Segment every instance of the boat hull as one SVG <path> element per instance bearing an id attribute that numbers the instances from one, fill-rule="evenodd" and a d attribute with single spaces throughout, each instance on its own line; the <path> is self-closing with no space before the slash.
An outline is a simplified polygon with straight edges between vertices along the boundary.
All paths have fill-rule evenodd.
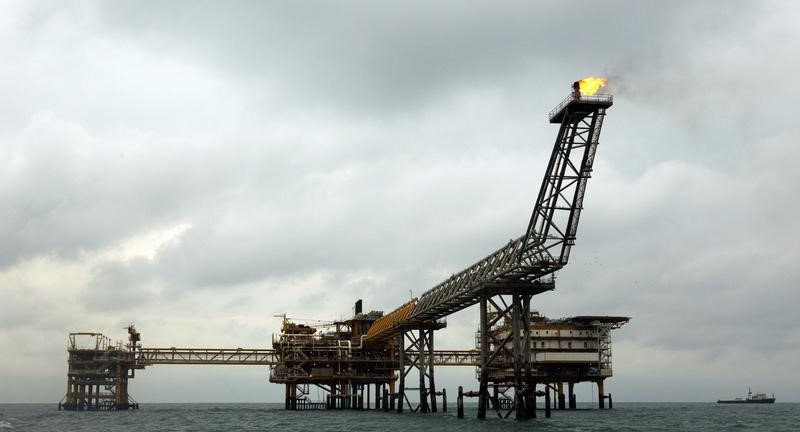
<path id="1" fill-rule="evenodd" d="M 717 403 L 720 404 L 771 404 L 775 402 L 775 398 L 764 398 L 766 399 L 750 400 L 718 400 Z"/>

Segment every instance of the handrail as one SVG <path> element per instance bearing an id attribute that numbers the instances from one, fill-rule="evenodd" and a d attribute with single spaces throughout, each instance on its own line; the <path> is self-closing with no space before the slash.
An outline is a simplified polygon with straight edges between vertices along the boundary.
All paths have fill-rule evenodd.
<path id="1" fill-rule="evenodd" d="M 550 121 L 569 104 L 577 99 L 581 102 L 596 103 L 613 103 L 613 95 L 609 94 L 581 95 L 576 98 L 575 94 L 571 93 L 549 113 L 548 117 Z"/>

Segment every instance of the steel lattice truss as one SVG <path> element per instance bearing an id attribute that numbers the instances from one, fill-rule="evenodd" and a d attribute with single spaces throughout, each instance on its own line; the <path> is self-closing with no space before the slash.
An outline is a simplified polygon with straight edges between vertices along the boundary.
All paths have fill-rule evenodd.
<path id="1" fill-rule="evenodd" d="M 136 351 L 136 364 L 140 367 L 156 365 L 200 364 L 209 365 L 251 365 L 274 366 L 280 364 L 279 351 L 271 349 L 213 348 L 142 348 Z M 479 352 L 475 350 L 435 350 L 432 357 L 434 366 L 479 366 Z M 399 368 L 399 363 L 396 357 L 374 353 L 365 353 L 359 358 L 348 358 L 348 362 L 376 362 L 389 363 L 396 362 Z M 419 355 L 418 351 L 412 349 L 405 352 L 405 362 L 409 364 L 414 363 Z M 324 360 L 312 358 L 308 361 Z"/>
<path id="2" fill-rule="evenodd" d="M 249 349 L 235 348 L 231 349 L 219 348 L 140 348 L 137 353 L 137 365 L 144 367 L 159 364 L 228 364 L 251 365 L 277 365 L 279 361 L 278 351 L 271 349 Z"/>
<path id="3" fill-rule="evenodd" d="M 509 399 L 510 403 L 505 406 L 505 414 L 501 413 L 502 408 L 498 402 L 494 401 L 493 406 L 499 417 L 507 417 L 516 410 L 518 418 L 528 417 L 535 408 L 535 403 L 532 399 L 534 385 L 532 381 L 530 334 L 530 302 L 533 295 L 521 295 L 515 294 L 506 300 L 503 295 L 481 299 L 481 325 L 479 331 L 479 337 L 482 361 L 479 370 L 479 409 L 485 413 L 488 396 L 488 385 L 490 380 L 497 384 L 505 384 L 506 388 L 503 394 L 512 389 L 514 397 Z M 493 311 L 489 314 L 489 305 Z M 507 323 L 511 324 L 509 329 Z"/>
<path id="4" fill-rule="evenodd" d="M 490 288 L 499 293 L 537 294 L 553 288 L 553 280 L 544 278 L 567 264 L 571 248 L 574 243 L 587 182 L 590 177 L 605 111 L 613 103 L 611 95 L 569 97 L 550 114 L 550 123 L 560 123 L 559 131 L 526 233 L 469 267 L 422 294 L 410 318 L 419 321 L 439 319 L 478 302 L 483 291 Z"/>
<path id="5" fill-rule="evenodd" d="M 432 357 L 434 366 L 480 366 L 480 353 L 476 350 L 435 350 Z M 420 354 L 412 350 L 405 351 L 405 358 L 408 363 L 412 362 Z"/>
<path id="6" fill-rule="evenodd" d="M 398 408 L 398 412 L 402 412 L 405 403 L 412 412 L 437 412 L 435 393 L 434 366 L 435 365 L 433 345 L 434 329 L 421 329 L 417 331 L 412 330 L 402 332 L 399 336 L 399 352 L 401 368 L 400 372 L 399 395 L 400 399 Z M 415 368 L 418 372 L 419 380 L 419 387 L 409 387 L 409 375 Z M 406 393 L 411 390 L 417 390 L 419 394 L 419 400 L 416 406 L 409 400 Z M 406 354 L 410 350 L 415 351 L 416 355 L 406 359 Z M 409 345 L 404 344 L 407 340 Z"/>

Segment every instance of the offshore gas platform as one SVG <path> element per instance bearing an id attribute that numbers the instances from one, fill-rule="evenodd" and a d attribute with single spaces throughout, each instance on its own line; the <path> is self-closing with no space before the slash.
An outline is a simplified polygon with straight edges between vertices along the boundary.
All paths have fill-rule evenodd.
<path id="1" fill-rule="evenodd" d="M 257 365 L 270 367 L 269 381 L 285 385 L 285 409 L 369 409 L 374 399 L 374 410 L 432 412 L 447 411 L 447 391 L 436 387 L 435 366 L 464 366 L 476 368 L 478 390 L 464 392 L 460 386 L 456 395 L 458 415 L 463 417 L 463 398 L 477 397 L 479 418 L 484 418 L 490 409 L 502 417 L 535 418 L 538 398 L 543 398 L 546 417 L 553 409 L 576 409 L 575 383 L 596 382 L 599 408 L 612 407 L 611 395 L 604 392 L 604 380 L 612 376 L 610 332 L 628 322 L 628 317 L 591 315 L 549 320 L 531 307 L 532 296 L 555 289 L 554 272 L 567 265 L 575 236 L 606 110 L 614 103 L 610 94 L 596 94 L 598 81 L 583 80 L 573 84 L 573 92 L 549 113 L 549 122 L 560 126 L 526 232 L 482 259 L 388 313 L 377 311 L 364 312 L 360 298 L 356 303 L 351 319 L 307 324 L 282 316 L 281 330 L 269 348 L 143 348 L 140 333 L 131 324 L 127 342 L 114 343 L 101 333 L 69 333 L 67 391 L 58 409 L 75 410 L 119 410 L 139 408 L 127 388 L 136 371 L 156 365 L 204 364 L 225 365 Z M 436 350 L 433 343 L 436 331 L 446 327 L 446 316 L 477 304 L 479 308 L 474 348 L 462 350 Z M 318 388 L 325 397 L 321 400 L 311 400 L 310 388 Z"/>

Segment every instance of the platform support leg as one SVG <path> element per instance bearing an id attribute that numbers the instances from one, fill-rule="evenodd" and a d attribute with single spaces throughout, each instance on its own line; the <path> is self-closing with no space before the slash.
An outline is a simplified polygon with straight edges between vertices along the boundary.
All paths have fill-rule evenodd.
<path id="1" fill-rule="evenodd" d="M 575 410 L 576 408 L 576 397 L 574 391 L 574 387 L 575 383 L 573 382 L 569 382 L 568 385 L 568 389 L 569 409 L 571 410 Z"/>
<path id="2" fill-rule="evenodd" d="M 488 392 L 488 362 L 489 358 L 488 335 L 487 299 L 484 293 L 480 299 L 480 361 L 479 396 L 477 417 L 480 419 L 485 419 L 489 395 Z"/>
<path id="3" fill-rule="evenodd" d="M 550 386 L 546 384 L 545 389 L 545 417 L 550 419 L 551 415 L 551 405 Z"/>
<path id="4" fill-rule="evenodd" d="M 458 388 L 457 405 L 457 414 L 458 418 L 464 418 L 463 396 L 463 386 L 459 386 Z"/>
<path id="5" fill-rule="evenodd" d="M 397 407 L 396 407 L 398 414 L 403 412 L 405 385 L 406 368 L 405 365 L 405 333 L 401 331 L 398 336 L 399 340 L 398 351 L 399 349 L 399 362 L 400 366 L 399 381 L 399 390 L 397 393 Z"/>
<path id="6" fill-rule="evenodd" d="M 599 409 L 605 409 L 605 401 L 604 386 L 604 382 L 602 379 L 597 381 L 599 407 Z"/>

